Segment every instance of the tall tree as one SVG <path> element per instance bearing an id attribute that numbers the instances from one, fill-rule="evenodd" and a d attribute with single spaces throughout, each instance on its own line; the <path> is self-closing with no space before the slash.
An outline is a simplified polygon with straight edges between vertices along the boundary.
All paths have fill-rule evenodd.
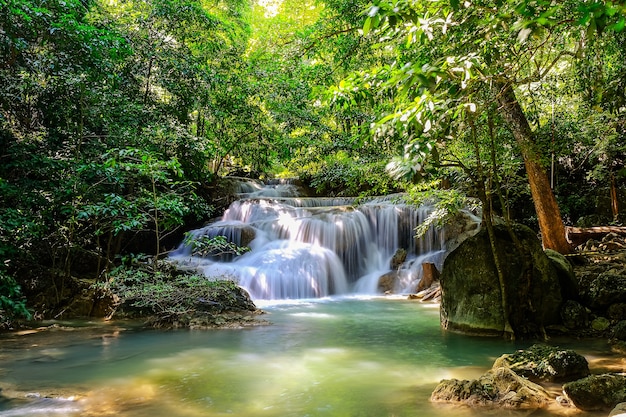
<path id="1" fill-rule="evenodd" d="M 589 3 L 567 2 L 556 4 L 549 2 L 486 1 L 462 3 L 458 1 L 398 2 L 384 0 L 373 2 L 364 25 L 365 33 L 376 29 L 377 36 L 392 40 L 396 44 L 407 43 L 417 50 L 406 55 L 405 60 L 393 63 L 383 74 L 387 85 L 400 91 L 396 112 L 384 120 L 409 133 L 413 142 L 424 142 L 435 137 L 431 130 L 435 122 L 445 122 L 459 114 L 458 109 L 475 106 L 472 85 L 477 83 L 486 84 L 492 90 L 492 99 L 499 103 L 498 111 L 507 122 L 517 142 L 523 157 L 545 247 L 567 254 L 571 249 L 565 237 L 565 230 L 558 206 L 550 186 L 533 131 L 516 95 L 516 89 L 533 82 L 541 81 L 559 64 L 568 59 L 574 59 L 584 45 L 583 38 L 607 29 L 618 31 L 623 28 L 624 7 L 598 1 Z"/>

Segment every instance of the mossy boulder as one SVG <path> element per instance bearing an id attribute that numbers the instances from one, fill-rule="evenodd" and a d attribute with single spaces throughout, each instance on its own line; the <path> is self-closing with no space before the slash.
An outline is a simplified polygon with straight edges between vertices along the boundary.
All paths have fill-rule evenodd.
<path id="1" fill-rule="evenodd" d="M 511 409 L 533 409 L 542 408 L 548 405 L 550 401 L 550 396 L 542 387 L 518 375 L 507 367 L 493 368 L 476 380 L 461 380 L 453 379 L 441 381 L 431 395 L 431 402 L 447 402 L 460 403 L 472 406 L 478 406 L 495 407 Z"/>
<path id="2" fill-rule="evenodd" d="M 578 282 L 572 265 L 566 257 L 560 253 L 550 249 L 546 249 L 545 253 L 548 257 L 554 266 L 558 276 L 562 292 L 563 298 L 570 300 L 577 300 L 579 297 L 579 291 Z"/>
<path id="3" fill-rule="evenodd" d="M 585 411 L 600 410 L 610 410 L 618 404 L 626 401 L 626 375 L 620 374 L 603 374 L 599 375 L 594 375 L 575 381 L 564 384 L 563 391 L 572 403 L 578 408 Z"/>
<path id="4" fill-rule="evenodd" d="M 441 276 L 442 299 L 440 312 L 442 326 L 446 329 L 470 334 L 489 335 L 503 335 L 505 323 L 499 280 L 486 228 L 482 228 L 480 232 L 464 241 L 459 247 L 449 254 L 445 262 Z M 517 248 L 505 226 L 495 226 L 496 246 L 506 287 L 509 320 L 516 334 L 521 335 L 537 335 L 541 333 L 543 325 L 560 324 L 560 309 L 562 302 L 561 288 L 558 275 L 555 267 L 543 250 L 535 232 L 525 226 L 515 225 L 513 229 L 523 249 L 522 254 Z"/>
<path id="5" fill-rule="evenodd" d="M 588 376 L 590 373 L 587 360 L 581 355 L 571 350 L 563 350 L 556 347 L 544 345 L 533 345 L 527 349 L 518 351 L 511 354 L 504 354 L 496 360 L 493 366 L 494 368 L 505 367 L 510 369 L 516 373 L 534 382 L 557 382 L 570 381 L 582 378 Z"/>

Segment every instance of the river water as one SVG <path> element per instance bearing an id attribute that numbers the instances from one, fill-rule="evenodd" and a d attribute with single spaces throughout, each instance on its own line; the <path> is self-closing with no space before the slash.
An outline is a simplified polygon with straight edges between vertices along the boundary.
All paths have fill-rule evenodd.
<path id="1" fill-rule="evenodd" d="M 440 269 L 448 247 L 442 231 L 431 229 L 421 239 L 414 239 L 414 229 L 428 214 L 428 210 L 411 208 L 384 197 L 356 205 L 354 199 L 303 199 L 288 183 L 269 187 L 243 183 L 244 198 L 234 203 L 219 221 L 191 233 L 195 237 L 219 235 L 253 250 L 239 258 L 193 256 L 189 245 L 182 245 L 172 259 L 211 277 L 231 277 L 250 292 L 257 305 L 268 313 L 261 317 L 272 324 L 241 329 L 157 331 L 141 329 L 138 324 L 109 322 L 58 322 L 44 330 L 0 335 L 0 417 L 63 416 L 195 417 L 200 416 L 273 417 L 386 417 L 519 416 L 531 413 L 472 409 L 431 403 L 428 398 L 440 379 L 448 378 L 476 378 L 490 367 L 496 356 L 529 346 L 495 339 L 465 337 L 440 330 L 438 305 L 380 295 L 379 277 L 392 272 L 392 291 L 399 294 L 414 291 L 422 273 L 421 262 L 431 262 Z M 611 356 L 605 342 L 554 341 L 563 347 L 574 348 L 591 359 Z M 399 248 L 409 253 L 404 263 L 393 271 L 389 262 Z M 551 410 L 532 413 L 536 417 L 574 413 L 555 405 Z M 581 417 L 601 416 L 605 414 L 577 413 Z"/>
<path id="2" fill-rule="evenodd" d="M 0 402 L 0 417 L 73 416 L 191 417 L 196 416 L 283 417 L 326 416 L 381 417 L 524 416 L 530 413 L 498 410 L 479 410 L 429 402 L 429 396 L 439 380 L 446 378 L 475 378 L 488 369 L 498 355 L 529 346 L 495 339 L 469 337 L 443 332 L 439 325 L 437 305 L 395 298 L 366 298 L 345 297 L 289 302 L 261 303 L 270 325 L 241 329 L 157 331 L 139 329 L 128 323 L 87 322 L 58 325 L 41 332 L 0 335 L 0 379 L 5 392 L 17 391 L 21 398 Z M 590 359 L 608 354 L 605 342 L 576 342 L 562 340 L 552 342 L 578 350 Z M 553 410 L 532 413 L 536 416 L 565 415 L 573 412 L 555 405 Z M 607 413 L 575 413 L 581 417 L 601 416 Z M 61 398 L 45 399 L 47 395 Z"/>

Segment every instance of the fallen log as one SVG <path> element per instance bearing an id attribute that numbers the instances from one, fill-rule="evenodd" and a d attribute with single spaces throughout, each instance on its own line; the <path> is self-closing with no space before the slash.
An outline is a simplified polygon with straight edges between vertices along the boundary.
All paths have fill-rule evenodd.
<path id="1" fill-rule="evenodd" d="M 606 235 L 610 233 L 614 233 L 619 235 L 626 236 L 626 227 L 612 226 L 602 226 L 582 228 L 568 226 L 566 229 L 566 240 L 575 246 L 577 246 L 591 239 L 600 240 Z"/>

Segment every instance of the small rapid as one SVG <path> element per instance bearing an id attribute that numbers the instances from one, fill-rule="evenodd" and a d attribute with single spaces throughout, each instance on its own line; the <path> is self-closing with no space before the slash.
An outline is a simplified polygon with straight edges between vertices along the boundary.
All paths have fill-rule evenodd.
<path id="1" fill-rule="evenodd" d="M 401 197 L 397 195 L 358 201 L 354 198 L 314 198 L 301 196 L 292 183 L 277 183 L 263 185 L 256 181 L 239 183 L 240 199 L 232 203 L 220 220 L 188 233 L 190 237 L 170 256 L 174 261 L 197 270 L 211 279 L 233 279 L 246 289 L 255 300 L 318 298 L 351 294 L 370 295 L 381 294 L 379 280 L 384 274 L 394 273 L 393 293 L 413 293 L 422 277 L 422 263 L 432 263 L 440 270 L 446 253 L 444 231 L 432 228 L 421 238 L 415 238 L 415 229 L 432 212 L 430 207 L 414 207 L 403 203 Z M 192 253 L 192 240 L 204 237 L 213 238 L 221 235 L 229 242 L 250 248 L 249 252 L 240 256 L 199 256 Z M 407 251 L 406 260 L 399 265 L 392 265 L 392 259 L 398 250 Z"/>

